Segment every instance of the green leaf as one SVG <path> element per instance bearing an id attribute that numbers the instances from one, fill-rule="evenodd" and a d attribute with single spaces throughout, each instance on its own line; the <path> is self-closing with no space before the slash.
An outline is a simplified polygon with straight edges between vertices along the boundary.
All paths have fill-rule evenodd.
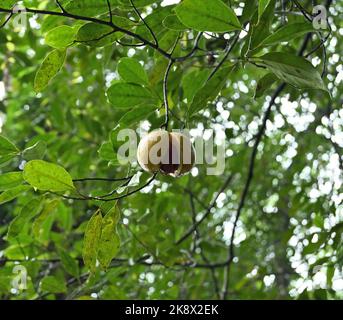
<path id="1" fill-rule="evenodd" d="M 63 66 L 66 56 L 66 50 L 52 50 L 46 57 L 37 72 L 34 81 L 34 89 L 36 93 L 43 91 L 48 85 L 51 80 L 56 76 Z"/>
<path id="2" fill-rule="evenodd" d="M 121 108 L 131 108 L 140 104 L 147 103 L 153 103 L 156 99 L 149 90 L 143 87 L 133 84 L 119 82 L 114 84 L 108 89 L 107 94 L 109 101 L 114 107 Z"/>
<path id="3" fill-rule="evenodd" d="M 182 87 L 184 92 L 184 96 L 187 100 L 188 103 L 191 103 L 196 93 L 205 83 L 208 78 L 209 74 L 209 70 L 203 70 L 199 71 L 195 70 L 185 75 L 184 76 L 182 80 Z"/>
<path id="4" fill-rule="evenodd" d="M 43 278 L 40 283 L 40 288 L 43 292 L 44 291 L 51 293 L 65 293 L 67 292 L 67 288 L 64 280 L 58 279 L 56 277 L 52 276 L 47 276 Z"/>
<path id="5" fill-rule="evenodd" d="M 14 158 L 15 157 L 17 156 L 15 155 L 8 155 L 6 156 L 0 156 L 0 165 L 2 165 L 8 162 Z"/>
<path id="6" fill-rule="evenodd" d="M 163 26 L 169 29 L 177 31 L 183 31 L 188 28 L 187 27 L 181 23 L 182 22 L 178 19 L 177 15 L 173 14 L 166 17 L 163 21 Z"/>
<path id="7" fill-rule="evenodd" d="M 19 1 L 17 0 L 2 0 L 1 3 L 1 7 L 7 9 L 12 9 L 12 7 Z"/>
<path id="8" fill-rule="evenodd" d="M 116 159 L 116 155 L 114 151 L 112 143 L 108 141 L 107 141 L 103 143 L 102 144 L 98 151 L 100 158 L 107 161 L 115 161 Z"/>
<path id="9" fill-rule="evenodd" d="M 262 97 L 266 90 L 270 89 L 271 87 L 278 79 L 273 73 L 268 73 L 262 77 L 258 82 L 256 87 L 255 92 L 254 98 L 256 99 L 260 97 Z"/>
<path id="10" fill-rule="evenodd" d="M 146 15 L 145 21 L 154 32 L 155 36 L 159 37 L 159 35 L 163 35 L 164 30 L 162 22 L 168 15 L 172 14 L 171 10 L 174 6 L 167 6 L 165 7 L 159 8 L 152 11 L 152 13 L 147 16 Z M 136 33 L 144 38 L 149 40 L 154 41 L 154 40 L 148 28 L 142 23 L 136 27 Z"/>
<path id="11" fill-rule="evenodd" d="M 143 85 L 147 85 L 148 83 L 148 77 L 146 73 L 146 72 L 142 66 L 137 60 L 133 58 L 129 58 L 125 57 L 125 58 L 120 59 L 118 63 L 118 72 L 122 79 L 127 82 L 139 84 Z"/>
<path id="12" fill-rule="evenodd" d="M 333 280 L 332 282 L 335 272 L 335 267 L 331 265 L 330 264 L 327 268 L 326 276 L 327 280 L 327 283 L 328 287 L 332 287 L 332 284 Z"/>
<path id="13" fill-rule="evenodd" d="M 120 213 L 119 209 L 116 204 L 106 215 L 103 219 L 102 224 L 102 231 L 99 245 L 98 258 L 99 262 L 103 269 L 107 269 L 111 262 L 118 252 L 120 247 L 120 240 L 119 236 L 117 232 L 117 225 L 120 218 Z"/>
<path id="14" fill-rule="evenodd" d="M 104 0 L 98 1 L 100 0 L 73 0 L 68 2 L 65 6 L 66 11 L 73 14 L 84 16 L 93 17 L 108 12 L 108 6 L 106 1 Z M 110 2 L 112 6 L 112 8 L 114 8 L 118 5 L 119 1 L 117 0 L 110 0 Z"/>
<path id="15" fill-rule="evenodd" d="M 218 95 L 224 86 L 226 82 L 229 78 L 229 76 L 233 69 L 233 66 L 224 67 L 220 68 L 212 78 L 208 81 L 205 84 L 195 95 L 194 99 L 189 108 L 188 113 L 189 117 L 194 116 L 198 112 L 206 107 L 208 102 L 213 101 Z"/>
<path id="16" fill-rule="evenodd" d="M 303 256 L 307 255 L 308 254 L 312 254 L 318 251 L 321 246 L 328 240 L 328 233 L 326 232 L 322 232 L 318 234 L 318 241 L 315 243 L 310 243 L 305 247 L 304 248 L 302 252 Z"/>
<path id="17" fill-rule="evenodd" d="M 187 27 L 200 31 L 225 32 L 241 29 L 241 25 L 233 10 L 220 0 L 202 1 L 204 0 L 184 0 L 174 9 L 180 21 Z"/>
<path id="18" fill-rule="evenodd" d="M 61 248 L 59 248 L 58 251 L 58 253 L 61 259 L 61 262 L 66 272 L 67 272 L 74 277 L 78 278 L 80 274 L 79 270 L 79 266 L 77 260 L 71 257 L 66 251 Z"/>
<path id="19" fill-rule="evenodd" d="M 266 38 L 270 35 L 270 30 L 275 14 L 274 12 L 276 0 L 271 0 L 260 18 L 258 18 L 257 14 L 254 15 L 251 24 L 251 28 L 249 31 L 249 39 L 246 40 L 244 47 L 249 47 L 241 50 L 244 52 L 248 51 L 244 49 L 248 49 L 251 51 L 258 47 L 260 51 L 264 47 L 259 47 L 259 44 Z M 254 52 L 249 52 L 249 56 L 251 56 L 255 53 Z M 259 19 L 259 21 L 256 20 Z"/>
<path id="20" fill-rule="evenodd" d="M 335 232 L 339 234 L 343 233 L 343 222 L 340 222 L 338 223 L 334 226 L 332 227 L 330 231 L 331 231 L 331 233 Z"/>
<path id="21" fill-rule="evenodd" d="M 261 57 L 255 59 L 260 63 L 268 68 L 272 72 L 280 79 L 293 86 L 297 88 L 306 89 L 318 89 L 329 92 L 328 91 L 319 73 L 313 66 L 309 61 L 302 57 L 286 53 L 278 52 L 269 53 Z"/>
<path id="22" fill-rule="evenodd" d="M 61 192 L 71 190 L 75 188 L 71 177 L 67 171 L 62 167 L 58 165 L 41 160 L 34 160 L 27 163 L 24 168 L 24 179 L 33 187 L 37 189 L 42 191 Z"/>
<path id="23" fill-rule="evenodd" d="M 154 105 L 149 105 L 145 106 L 139 106 L 134 108 L 127 112 L 122 116 L 118 122 L 120 124 L 122 128 L 127 127 L 129 127 L 134 124 L 138 124 L 141 121 L 148 118 L 152 113 L 156 111 L 156 106 Z"/>
<path id="24" fill-rule="evenodd" d="M 0 157 L 7 156 L 14 156 L 18 154 L 19 153 L 19 149 L 11 142 L 6 138 L 4 136 L 0 135 Z"/>
<path id="25" fill-rule="evenodd" d="M 259 46 L 268 46 L 276 44 L 278 44 L 281 42 L 287 42 L 297 38 L 305 34 L 310 32 L 315 31 L 315 30 L 312 24 L 308 23 L 294 23 L 292 24 L 288 24 L 275 31 L 275 32 L 266 38 L 261 42 Z"/>
<path id="26" fill-rule="evenodd" d="M 39 213 L 41 209 L 41 201 L 37 200 L 38 199 L 33 199 L 24 206 L 20 212 L 16 217 L 11 223 L 8 230 L 8 237 L 15 237 L 19 234 L 29 221 Z"/>
<path id="27" fill-rule="evenodd" d="M 24 182 L 22 174 L 22 172 L 11 172 L 7 173 L 0 175 L 0 191 L 4 191 L 18 186 L 22 184 Z"/>
<path id="28" fill-rule="evenodd" d="M 21 194 L 31 189 L 31 187 L 26 185 L 21 185 L 7 190 L 0 194 L 0 205 L 5 203 L 11 201 L 16 198 Z"/>
<path id="29" fill-rule="evenodd" d="M 136 8 L 143 7 L 147 6 L 148 5 L 152 4 L 156 2 L 156 0 L 135 0 L 134 3 L 136 7 Z M 132 8 L 132 4 L 131 4 L 130 0 L 117 0 L 121 5 L 130 9 Z"/>
<path id="30" fill-rule="evenodd" d="M 75 41 L 85 44 L 92 47 L 103 47 L 111 44 L 120 38 L 121 34 L 118 34 L 118 32 L 114 32 L 113 28 L 105 25 L 101 25 L 94 23 L 87 23 L 81 27 L 78 31 Z"/>
<path id="31" fill-rule="evenodd" d="M 57 49 L 62 49 L 67 47 L 73 44 L 74 42 L 77 31 L 77 29 L 66 25 L 62 25 L 55 28 L 51 30 L 46 34 L 45 39 L 45 43 L 50 46 Z"/>
<path id="32" fill-rule="evenodd" d="M 259 0 L 258 9 L 258 19 L 260 20 L 261 17 L 265 11 L 269 4 L 271 0 Z"/>
<path id="33" fill-rule="evenodd" d="M 38 240 L 43 230 L 43 225 L 46 220 L 56 209 L 60 202 L 60 200 L 59 199 L 55 199 L 45 203 L 42 211 L 39 216 L 35 219 L 32 225 L 32 230 L 34 235 Z"/>
<path id="34" fill-rule="evenodd" d="M 24 159 L 28 161 L 36 159 L 42 159 L 46 151 L 47 146 L 45 141 L 41 140 L 40 140 L 33 145 L 25 149 L 22 154 Z"/>
<path id="35" fill-rule="evenodd" d="M 177 31 L 171 30 L 167 30 L 159 40 L 159 47 L 167 52 L 171 52 L 171 50 L 174 46 L 176 42 L 180 35 L 181 34 Z M 155 58 L 157 58 L 159 57 L 159 53 L 155 52 Z M 174 53 L 176 50 L 175 48 Z"/>
<path id="36" fill-rule="evenodd" d="M 85 266 L 93 273 L 95 272 L 96 268 L 97 255 L 98 253 L 101 236 L 102 224 L 102 215 L 99 209 L 91 218 L 88 223 L 86 229 L 84 237 L 83 246 L 83 258 Z"/>
<path id="37" fill-rule="evenodd" d="M 259 0 L 248 0 L 250 1 L 246 1 L 244 7 L 243 12 L 240 18 L 240 20 L 242 24 L 247 22 L 250 21 L 256 10 L 257 6 L 257 1 Z"/>

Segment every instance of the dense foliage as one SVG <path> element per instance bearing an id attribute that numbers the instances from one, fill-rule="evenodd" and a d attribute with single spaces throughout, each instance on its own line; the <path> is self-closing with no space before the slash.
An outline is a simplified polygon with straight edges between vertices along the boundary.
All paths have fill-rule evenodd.
<path id="1" fill-rule="evenodd" d="M 342 29 L 340 1 L 246 0 L 183 0 L 179 1 L 143 0 L 23 0 L 0 0 L 0 7 L 0 269 L 0 299 L 342 299 L 343 228 L 342 193 L 343 148 Z M 130 128 L 139 131 L 162 127 L 173 129 L 188 128 L 193 136 L 208 139 L 212 130 L 226 141 L 226 162 L 224 174 L 208 175 L 206 170 L 210 165 L 197 165 L 190 174 L 177 178 L 143 173 L 136 163 L 124 165 L 117 158 L 119 129 Z M 317 29 L 314 5 L 321 5 L 327 8 L 327 28 Z"/>

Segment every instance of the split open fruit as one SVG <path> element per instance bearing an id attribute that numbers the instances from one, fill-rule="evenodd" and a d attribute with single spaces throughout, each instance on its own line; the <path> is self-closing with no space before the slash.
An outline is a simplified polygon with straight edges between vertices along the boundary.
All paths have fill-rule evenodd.
<path id="1" fill-rule="evenodd" d="M 183 133 L 175 132 L 170 132 L 160 129 L 162 130 L 155 130 L 148 134 L 140 141 L 137 152 L 137 159 L 139 164 L 145 171 L 153 173 L 157 172 L 176 177 L 186 174 L 191 170 L 195 162 L 195 150 L 189 137 Z"/>

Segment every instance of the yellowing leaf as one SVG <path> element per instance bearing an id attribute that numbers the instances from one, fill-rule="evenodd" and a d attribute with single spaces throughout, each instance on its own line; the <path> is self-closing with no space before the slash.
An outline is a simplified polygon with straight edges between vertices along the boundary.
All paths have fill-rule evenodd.
<path id="1" fill-rule="evenodd" d="M 96 269 L 96 264 L 99 247 L 99 243 L 101 238 L 102 222 L 102 215 L 99 209 L 91 218 L 88 223 L 86 229 L 84 237 L 83 248 L 83 258 L 85 265 L 90 271 L 94 273 Z"/>
<path id="2" fill-rule="evenodd" d="M 120 217 L 120 213 L 119 209 L 116 204 L 106 215 L 103 220 L 102 225 L 102 231 L 99 246 L 98 258 L 99 262 L 103 269 L 107 269 L 111 262 L 118 252 L 120 247 L 120 240 L 119 236 L 117 232 L 117 225 Z"/>
<path id="3" fill-rule="evenodd" d="M 53 50 L 47 55 L 36 74 L 34 82 L 34 89 L 37 93 L 40 92 L 47 87 L 50 81 L 55 77 L 62 67 L 64 63 L 66 55 L 66 50 Z"/>

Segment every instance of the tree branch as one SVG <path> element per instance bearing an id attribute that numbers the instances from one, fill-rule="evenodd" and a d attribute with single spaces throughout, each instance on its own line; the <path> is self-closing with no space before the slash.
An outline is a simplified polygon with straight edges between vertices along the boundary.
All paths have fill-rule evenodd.
<path id="1" fill-rule="evenodd" d="M 172 67 L 175 62 L 176 61 L 172 58 L 171 58 L 168 63 L 163 81 L 163 94 L 164 98 L 165 114 L 165 123 L 161 126 L 166 130 L 168 130 L 169 120 L 169 110 L 168 91 L 168 78 Z M 179 38 L 178 36 L 173 46 L 172 50 L 170 54 L 172 56 L 177 45 Z"/>
<path id="2" fill-rule="evenodd" d="M 89 196 L 81 194 L 79 191 L 77 191 L 80 196 L 80 197 L 61 195 L 54 192 L 50 192 L 65 199 L 69 200 L 82 201 L 86 201 L 93 200 L 98 201 L 109 202 L 122 199 L 130 196 L 140 191 L 151 184 L 155 179 L 158 173 L 157 171 L 146 183 L 138 188 L 120 196 L 119 196 L 112 198 L 106 198 L 114 194 L 116 190 L 113 191 L 109 194 L 104 196 L 96 197 Z M 131 180 L 128 180 L 123 186 L 129 182 Z"/>
<path id="3" fill-rule="evenodd" d="M 215 268 L 209 268 L 211 274 L 212 280 L 214 287 L 215 292 L 218 298 L 220 298 L 220 291 L 218 283 L 218 279 L 216 275 Z M 192 194 L 189 194 L 191 211 L 192 211 L 192 217 L 193 225 L 197 224 L 196 223 L 196 213 L 194 201 Z M 197 246 L 197 241 L 199 241 L 201 237 L 200 232 L 197 227 L 194 232 L 194 240 L 193 249 L 195 250 Z M 206 256 L 201 245 L 202 244 L 199 244 L 200 254 L 203 260 L 206 264 L 210 264 L 210 262 Z"/>
<path id="4" fill-rule="evenodd" d="M 222 187 L 218 192 L 216 196 L 213 200 L 210 205 L 207 209 L 205 213 L 202 217 L 201 219 L 191 226 L 187 232 L 178 240 L 177 240 L 175 244 L 178 245 L 179 245 L 183 242 L 190 236 L 192 235 L 192 234 L 205 219 L 210 215 L 211 211 L 211 210 L 216 204 L 216 202 L 220 194 L 225 191 L 225 190 L 231 182 L 234 176 L 234 174 L 231 174 L 225 181 Z"/>
<path id="5" fill-rule="evenodd" d="M 85 21 L 108 26 L 112 28 L 117 32 L 121 32 L 143 43 L 147 46 L 149 46 L 157 51 L 161 54 L 168 59 L 171 59 L 171 55 L 167 52 L 154 43 L 146 39 L 140 35 L 114 24 L 113 22 L 107 21 L 92 17 L 88 17 L 70 13 L 65 11 L 61 12 L 45 10 L 34 9 L 30 8 L 25 8 L 25 12 L 30 13 L 41 15 L 46 15 L 59 16 L 66 17 L 71 19 Z M 12 15 L 17 14 L 13 9 L 0 8 L 0 12 L 12 14 Z"/>
<path id="6" fill-rule="evenodd" d="M 235 36 L 234 36 L 233 40 L 229 46 L 227 48 L 226 52 L 224 56 L 217 66 L 214 69 L 209 76 L 207 80 L 208 82 L 215 74 L 228 58 L 230 54 L 234 48 L 237 43 L 239 39 L 240 31 L 237 31 Z"/>
<path id="7" fill-rule="evenodd" d="M 11 19 L 13 15 L 13 13 L 11 12 L 4 22 L 0 25 L 0 29 L 6 26 L 6 25 Z"/>
<path id="8" fill-rule="evenodd" d="M 66 13 L 66 11 L 62 5 L 61 4 L 59 0 L 55 0 L 58 7 L 60 8 L 63 13 Z"/>
<path id="9" fill-rule="evenodd" d="M 264 114 L 262 122 L 254 144 L 250 159 L 248 174 L 247 178 L 240 200 L 236 214 L 232 231 L 230 243 L 229 248 L 229 256 L 228 260 L 227 267 L 224 277 L 224 281 L 222 299 L 226 299 L 228 291 L 229 285 L 229 277 L 230 267 L 235 255 L 234 252 L 234 241 L 237 224 L 238 222 L 247 197 L 254 173 L 254 167 L 259 145 L 265 132 L 266 124 L 270 116 L 272 108 L 274 104 L 276 99 L 283 90 L 287 84 L 282 83 L 275 91 L 271 99 L 267 109 Z"/>
<path id="10" fill-rule="evenodd" d="M 110 23 L 113 24 L 113 17 L 111 5 L 110 0 L 107 0 L 107 4 L 110 18 Z"/>
<path id="11" fill-rule="evenodd" d="M 249 165 L 249 169 L 247 178 L 242 194 L 239 205 L 237 210 L 233 228 L 229 247 L 229 251 L 227 267 L 225 271 L 224 277 L 224 281 L 222 299 L 226 299 L 228 293 L 229 283 L 229 276 L 231 265 L 235 255 L 234 250 L 234 239 L 237 225 L 248 194 L 251 182 L 253 178 L 254 172 L 254 167 L 259 145 L 263 137 L 266 126 L 267 121 L 270 116 L 272 107 L 274 104 L 276 99 L 279 95 L 284 89 L 286 85 L 285 83 L 281 83 L 272 96 L 271 100 L 262 120 L 262 124 L 257 135 L 251 156 Z M 298 52 L 298 56 L 303 56 L 306 49 L 311 38 L 311 33 L 308 33 L 305 38 Z M 332 0 L 327 0 L 326 7 L 330 6 Z"/>
<path id="12" fill-rule="evenodd" d="M 153 38 L 155 42 L 155 44 L 157 47 L 159 46 L 157 38 L 154 33 L 150 26 L 148 24 L 142 16 L 139 11 L 136 7 L 133 1 L 134 0 L 130 0 L 131 5 L 138 16 L 142 21 L 143 23 L 149 31 Z"/>

